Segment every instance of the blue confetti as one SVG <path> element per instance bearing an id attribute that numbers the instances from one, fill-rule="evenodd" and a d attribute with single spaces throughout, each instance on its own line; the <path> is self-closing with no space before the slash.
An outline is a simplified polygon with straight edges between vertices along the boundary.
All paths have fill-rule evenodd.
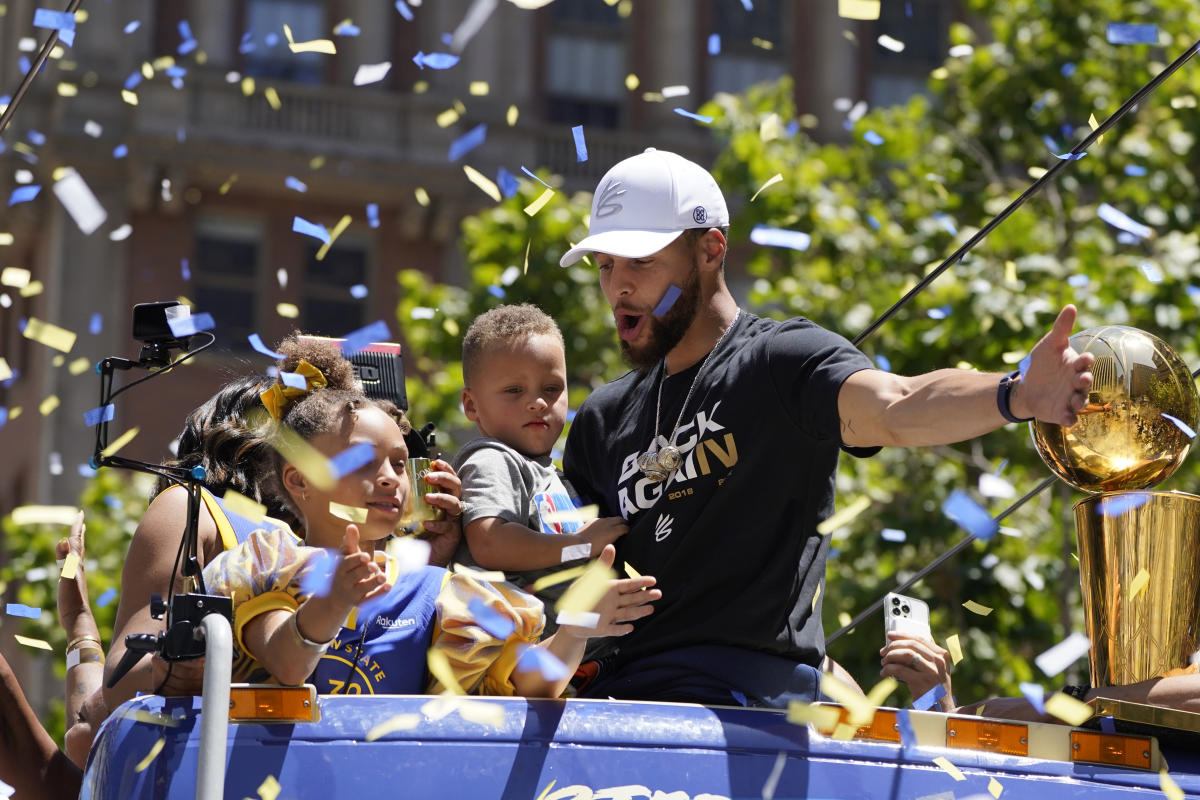
<path id="1" fill-rule="evenodd" d="M 951 305 L 945 305 L 938 307 L 927 310 L 927 316 L 933 319 L 938 320 L 946 319 L 950 314 L 952 310 Z"/>
<path id="2" fill-rule="evenodd" d="M 2 428 L 6 425 L 9 416 L 9 412 L 7 407 L 0 406 L 0 428 Z"/>
<path id="3" fill-rule="evenodd" d="M 1043 135 L 1042 140 L 1047 149 L 1054 152 L 1060 149 L 1056 141 L 1047 135 Z"/>
<path id="4" fill-rule="evenodd" d="M 84 412 L 84 419 L 86 426 L 92 427 L 101 423 L 112 421 L 115 414 L 115 406 L 111 403 L 104 406 L 95 408 L 91 410 Z"/>
<path id="5" fill-rule="evenodd" d="M 339 479 L 354 472 L 375 460 L 375 446 L 365 441 L 352 446 L 330 458 L 328 463 L 334 478 Z M 281 372 L 281 376 L 287 374 Z"/>
<path id="6" fill-rule="evenodd" d="M 881 228 L 881 224 L 879 220 L 872 215 L 868 214 L 867 217 L 867 221 L 870 227 L 874 230 L 879 231 Z"/>
<path id="7" fill-rule="evenodd" d="M 404 1 L 405 0 L 396 0 L 395 7 L 399 14 L 407 21 L 413 21 L 414 17 L 412 11 Z"/>
<path id="8" fill-rule="evenodd" d="M 755 225 L 750 234 L 750 240 L 758 245 L 781 247 L 802 251 L 807 250 L 811 243 L 811 236 L 806 233 L 770 227 L 762 225 Z"/>
<path id="9" fill-rule="evenodd" d="M 1147 175 L 1147 168 L 1143 166 L 1130 164 L 1125 166 L 1123 171 L 1126 176 L 1137 177 L 1141 177 Z"/>
<path id="10" fill-rule="evenodd" d="M 331 237 L 328 231 L 322 226 L 308 221 L 298 216 L 294 216 L 292 231 L 307 235 L 317 239 L 327 244 L 331 242 Z"/>
<path id="11" fill-rule="evenodd" d="M 883 137 L 873 130 L 868 130 L 863 135 L 863 139 L 874 146 L 879 146 L 885 143 Z"/>
<path id="12" fill-rule="evenodd" d="M 174 336 L 178 338 L 189 336 L 202 331 L 210 330 L 215 327 L 215 323 L 210 313 L 202 312 L 184 317 L 168 319 L 168 324 Z"/>
<path id="13" fill-rule="evenodd" d="M 551 653 L 537 646 L 529 646 L 524 648 L 517 662 L 517 669 L 525 672 L 538 671 L 548 681 L 556 681 L 566 677 L 570 674 L 565 664 Z"/>
<path id="14" fill-rule="evenodd" d="M 917 739 L 914 728 L 912 724 L 908 709 L 899 709 L 897 712 L 897 722 L 901 736 L 901 743 L 903 749 L 917 744 Z"/>
<path id="15" fill-rule="evenodd" d="M 124 144 L 119 144 L 114 149 L 112 153 L 113 158 L 117 159 L 121 159 L 127 156 L 128 152 L 128 147 Z"/>
<path id="16" fill-rule="evenodd" d="M 307 192 L 307 185 L 296 177 L 292 176 L 287 176 L 285 179 L 285 186 L 288 188 L 301 193 Z"/>
<path id="17" fill-rule="evenodd" d="M 952 236 L 957 235 L 957 229 L 952 220 L 949 216 L 942 212 L 937 212 L 932 215 L 934 220 L 945 230 Z"/>
<path id="18" fill-rule="evenodd" d="M 1010 460 L 1006 457 L 995 470 L 995 473 L 998 477 L 1002 474 L 1009 464 Z"/>
<path id="19" fill-rule="evenodd" d="M 492 285 L 487 288 L 488 293 L 499 299 L 503 299 L 506 295 L 505 290 L 501 287 L 496 285 Z"/>
<path id="20" fill-rule="evenodd" d="M 1108 203 L 1102 203 L 1097 210 L 1097 216 L 1110 225 L 1141 239 L 1150 238 L 1154 233 L 1152 229 L 1145 225 L 1134 220 Z"/>
<path id="21" fill-rule="evenodd" d="M 8 603 L 6 606 L 6 613 L 11 616 L 16 616 L 34 619 L 40 619 L 42 612 L 41 608 L 36 608 L 18 603 Z"/>
<path id="22" fill-rule="evenodd" d="M 481 628 L 494 638 L 501 640 L 507 640 L 515 630 L 515 624 L 510 618 L 487 605 L 479 597 L 472 597 L 468 605 L 471 616 L 477 626 Z"/>
<path id="23" fill-rule="evenodd" d="M 278 376 L 283 384 L 288 387 L 295 388 L 302 390 L 307 390 L 307 378 L 303 375 L 299 373 L 283 371 L 279 371 Z"/>
<path id="24" fill-rule="evenodd" d="M 28 73 L 31 68 L 31 63 L 27 56 L 21 56 L 18 60 L 18 67 L 20 72 L 24 73 Z"/>
<path id="25" fill-rule="evenodd" d="M 74 14 L 67 12 L 60 12 L 38 7 L 35 11 L 33 22 L 34 27 L 65 31 L 75 31 L 76 23 Z"/>
<path id="26" fill-rule="evenodd" d="M 90 317 L 89 324 L 89 334 L 96 335 L 102 331 L 103 321 L 102 313 L 97 312 L 93 312 Z"/>
<path id="27" fill-rule="evenodd" d="M 946 695 L 946 690 L 943 685 L 937 684 L 920 697 L 913 701 L 913 708 L 916 710 L 927 710 L 931 708 Z"/>
<path id="28" fill-rule="evenodd" d="M 586 145 L 583 126 L 579 125 L 571 128 L 576 150 L 577 162 L 586 162 L 588 159 L 588 153 Z"/>
<path id="29" fill-rule="evenodd" d="M 347 334 L 342 343 L 343 355 L 348 358 L 375 342 L 387 342 L 391 336 L 389 329 L 383 320 L 379 320 L 371 324 Z"/>
<path id="30" fill-rule="evenodd" d="M 362 284 L 355 284 L 349 288 L 350 295 L 356 299 L 364 299 L 369 293 L 368 287 Z"/>
<path id="31" fill-rule="evenodd" d="M 256 47 L 252 40 L 252 32 L 246 32 L 243 35 L 238 47 L 239 53 L 246 54 L 254 51 Z"/>
<path id="32" fill-rule="evenodd" d="M 1040 97 L 1032 104 L 1031 109 L 1034 113 L 1037 113 L 1044 109 L 1048 101 L 1050 95 L 1049 91 Z"/>
<path id="33" fill-rule="evenodd" d="M 186 19 L 181 21 L 176 25 L 182 40 L 190 40 L 194 38 L 190 27 L 190 23 Z"/>
<path id="34" fill-rule="evenodd" d="M 459 61 L 459 57 L 451 54 L 435 52 L 426 54 L 420 50 L 412 59 L 422 71 L 426 66 L 432 69 L 443 70 L 448 69 L 456 65 Z"/>
<path id="35" fill-rule="evenodd" d="M 251 346 L 256 352 L 277 360 L 286 360 L 286 355 L 272 350 L 265 344 L 258 333 L 253 333 L 248 336 L 248 340 Z"/>
<path id="36" fill-rule="evenodd" d="M 328 595 L 339 559 L 335 556 L 333 551 L 325 549 L 320 549 L 311 556 L 302 568 L 300 579 L 300 592 L 305 595 L 322 597 Z"/>
<path id="37" fill-rule="evenodd" d="M 681 295 L 682 291 L 679 287 L 672 284 L 667 290 L 659 303 L 652 312 L 655 316 L 662 317 L 672 308 L 674 304 Z"/>
<path id="38" fill-rule="evenodd" d="M 1038 713 L 1043 715 L 1046 713 L 1044 704 L 1045 690 L 1041 685 L 1029 682 L 1022 682 L 1019 686 L 1021 692 L 1031 704 Z"/>
<path id="39" fill-rule="evenodd" d="M 123 86 L 124 90 L 132 90 L 138 86 L 143 81 L 144 77 L 140 71 L 141 70 L 134 70 L 125 80 Z"/>
<path id="40" fill-rule="evenodd" d="M 440 38 L 443 44 L 448 45 L 452 43 L 453 39 L 453 35 L 447 32 L 442 34 Z"/>
<path id="41" fill-rule="evenodd" d="M 673 109 L 675 113 L 681 116 L 698 121 L 704 124 L 710 124 L 714 121 L 714 117 L 706 116 L 691 112 L 679 107 Z"/>
<path id="42" fill-rule="evenodd" d="M 1105 733 L 1112 734 L 1116 733 L 1116 729 L 1114 717 L 1110 715 L 1104 716 L 1099 719 L 1100 727 L 1101 731 Z"/>
<path id="43" fill-rule="evenodd" d="M 178 65 L 173 65 L 166 68 L 164 72 L 168 77 L 175 78 L 181 78 L 186 76 L 187 72 L 186 68 Z"/>
<path id="44" fill-rule="evenodd" d="M 183 280 L 187 281 L 191 279 L 191 275 L 189 261 L 186 257 L 181 260 L 181 275 Z"/>
<path id="45" fill-rule="evenodd" d="M 1077 153 L 1071 152 L 1060 154 L 1051 152 L 1058 160 L 1078 161 L 1087 155 L 1086 151 Z"/>
<path id="46" fill-rule="evenodd" d="M 744 8 L 747 12 L 753 11 L 753 4 L 752 0 L 741 0 L 742 4 Z"/>
<path id="47" fill-rule="evenodd" d="M 1060 68 L 1060 72 L 1063 77 L 1071 78 L 1075 73 L 1077 68 L 1075 62 L 1066 62 Z"/>
<path id="48" fill-rule="evenodd" d="M 885 541 L 896 542 L 906 542 L 906 532 L 900 529 L 884 528 L 881 532 L 881 536 Z"/>
<path id="49" fill-rule="evenodd" d="M 93 477 L 97 474 L 97 470 L 91 467 L 91 465 L 87 463 L 80 463 L 77 468 L 78 474 L 85 479 Z"/>
<path id="50" fill-rule="evenodd" d="M 29 130 L 26 135 L 27 140 L 36 146 L 41 146 L 45 144 L 46 140 L 46 136 L 38 130 Z"/>
<path id="51" fill-rule="evenodd" d="M 41 189 L 41 185 L 27 185 L 15 188 L 10 195 L 8 204 L 10 207 L 16 204 L 31 201 L 37 196 Z"/>
<path id="52" fill-rule="evenodd" d="M 1158 40 L 1158 26 L 1154 24 L 1116 23 L 1109 23 L 1106 30 L 1107 41 L 1112 44 L 1122 45 L 1131 44 L 1156 44 Z"/>
<path id="53" fill-rule="evenodd" d="M 569 422 L 573 421 L 576 415 L 576 411 L 574 410 L 568 409 L 566 416 L 566 421 Z"/>
<path id="54" fill-rule="evenodd" d="M 1188 285 L 1185 289 L 1190 298 L 1196 303 L 1200 303 L 1200 286 Z"/>
<path id="55" fill-rule="evenodd" d="M 881 370 L 889 372 L 891 371 L 891 365 L 889 360 L 885 355 L 880 354 L 875 356 L 875 361 L 877 365 Z"/>
<path id="56" fill-rule="evenodd" d="M 1018 371 L 1021 377 L 1024 377 L 1031 364 L 1031 354 L 1027 354 L 1018 364 Z"/>
<path id="57" fill-rule="evenodd" d="M 988 541 L 998 532 L 999 526 L 995 519 L 981 506 L 962 489 L 955 489 L 942 505 L 942 511 L 950 519 L 980 540 Z"/>
<path id="58" fill-rule="evenodd" d="M 117 598 L 118 594 L 116 589 L 110 587 L 99 596 L 96 601 L 97 606 L 103 608 L 109 605 Z"/>
<path id="59" fill-rule="evenodd" d="M 480 145 L 485 141 L 487 133 L 487 126 L 484 122 L 473 128 L 465 134 L 456 139 L 450 144 L 447 159 L 452 162 L 459 160 L 466 154 Z"/>
<path id="60" fill-rule="evenodd" d="M 519 189 L 519 182 L 517 178 L 504 167 L 500 167 L 497 172 L 496 183 L 503 197 L 510 198 L 514 196 Z"/>
<path id="61" fill-rule="evenodd" d="M 521 169 L 526 175 L 540 183 L 547 188 L 553 188 L 548 184 L 543 181 L 535 174 L 527 168 L 525 166 L 521 166 Z"/>
<path id="62" fill-rule="evenodd" d="M 133 20 L 125 25 L 123 29 L 123 33 L 130 34 L 138 30 L 141 24 L 140 20 Z"/>
<path id="63" fill-rule="evenodd" d="M 709 35 L 707 42 L 707 50 L 709 55 L 719 55 L 721 51 L 721 38 L 719 34 L 715 33 Z"/>
<path id="64" fill-rule="evenodd" d="M 1074 288 L 1082 288 L 1087 286 L 1090 282 L 1090 277 L 1084 274 L 1076 274 L 1068 277 L 1067 281 L 1068 285 Z"/>
<path id="65" fill-rule="evenodd" d="M 366 206 L 366 212 L 370 228 L 378 228 L 380 224 L 379 215 L 379 208 L 377 203 L 368 203 Z"/>
<path id="66" fill-rule="evenodd" d="M 1196 431 L 1191 428 L 1187 423 L 1178 418 L 1166 413 L 1161 413 L 1161 416 L 1171 422 L 1190 439 L 1194 439 L 1196 436 Z"/>
<path id="67" fill-rule="evenodd" d="M 1102 516 L 1113 518 L 1122 516 L 1129 511 L 1139 507 L 1149 501 L 1151 495 L 1143 492 L 1121 492 L 1103 497 L 1100 504 L 1100 512 Z"/>
<path id="68" fill-rule="evenodd" d="M 1162 282 L 1164 276 L 1158 266 L 1149 262 L 1142 262 L 1138 267 L 1149 282 L 1157 284 Z"/>
<path id="69" fill-rule="evenodd" d="M 264 36 L 264 44 L 268 47 L 275 47 L 280 41 L 278 34 L 271 32 Z"/>
<path id="70" fill-rule="evenodd" d="M 177 48 L 177 53 L 180 55 L 185 55 L 195 50 L 198 46 L 198 42 L 194 39 L 190 39 L 181 43 Z"/>
<path id="71" fill-rule="evenodd" d="M 791 120 L 785 128 L 785 134 L 788 139 L 793 138 L 799 131 L 800 125 L 798 120 Z"/>
<path id="72" fill-rule="evenodd" d="M 359 27 L 348 22 L 343 22 L 334 28 L 333 33 L 340 36 L 358 36 L 362 33 Z"/>

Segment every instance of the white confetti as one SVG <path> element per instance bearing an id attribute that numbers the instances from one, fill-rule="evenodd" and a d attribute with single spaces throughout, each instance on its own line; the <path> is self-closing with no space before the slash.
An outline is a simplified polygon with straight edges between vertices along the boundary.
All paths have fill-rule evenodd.
<path id="1" fill-rule="evenodd" d="M 392 67 L 391 62 L 382 62 L 375 64 L 363 64 L 358 67 L 353 79 L 353 85 L 358 86 L 376 83 L 383 80 L 387 75 Z"/>
<path id="2" fill-rule="evenodd" d="M 54 184 L 53 191 L 83 233 L 90 236 L 107 218 L 107 213 L 82 177 L 72 167 L 66 167 L 64 176 Z"/>
<path id="3" fill-rule="evenodd" d="M 1050 678 L 1057 675 L 1082 656 L 1086 655 L 1091 648 L 1091 641 L 1085 634 L 1074 632 L 1064 640 L 1050 648 L 1035 658 L 1035 662 L 1039 669 Z"/>

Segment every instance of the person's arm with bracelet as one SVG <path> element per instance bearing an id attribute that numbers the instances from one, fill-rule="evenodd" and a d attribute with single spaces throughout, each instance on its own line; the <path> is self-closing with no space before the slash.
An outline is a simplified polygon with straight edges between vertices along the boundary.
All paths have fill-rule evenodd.
<path id="1" fill-rule="evenodd" d="M 56 557 L 61 560 L 72 557 L 75 569 L 73 578 L 59 577 L 57 611 L 59 622 L 67 636 L 65 692 L 65 715 L 66 725 L 65 748 L 68 755 L 77 766 L 83 767 L 95 732 L 93 726 L 108 716 L 101 689 L 105 662 L 104 652 L 97 625 L 92 613 L 86 581 L 85 556 L 85 525 L 82 510 L 71 529 L 68 539 L 56 543 Z"/>

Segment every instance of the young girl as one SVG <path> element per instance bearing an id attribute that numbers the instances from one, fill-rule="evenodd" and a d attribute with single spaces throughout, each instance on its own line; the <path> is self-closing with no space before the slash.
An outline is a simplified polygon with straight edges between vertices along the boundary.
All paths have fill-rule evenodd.
<path id="1" fill-rule="evenodd" d="M 652 613 L 651 603 L 661 596 L 652 577 L 614 581 L 594 612 L 600 616 L 595 629 L 563 625 L 555 635 L 536 645 L 545 623 L 541 602 L 507 584 L 482 581 L 433 566 L 390 577 L 371 552 L 375 543 L 393 534 L 409 501 L 403 417 L 395 408 L 352 392 L 315 388 L 279 410 L 285 442 L 293 433 L 327 459 L 360 444 L 369 447 L 372 459 L 324 489 L 313 481 L 312 458 L 299 457 L 304 448 L 284 447 L 277 474 L 282 496 L 304 528 L 304 545 L 274 531 L 257 531 L 239 546 L 218 556 L 204 571 L 210 591 L 231 595 L 234 601 L 235 681 L 259 681 L 271 677 L 283 684 L 314 683 L 322 693 L 424 693 L 447 688 L 426 669 L 426 655 L 432 648 L 431 663 L 445 662 L 462 689 L 472 693 L 559 696 L 581 658 L 587 638 L 628 634 L 632 621 Z M 516 666 L 528 646 L 547 651 L 568 666 L 563 674 Z M 346 524 L 346 508 L 357 509 L 359 523 Z M 305 371 L 295 354 L 283 369 Z M 339 548 L 329 575 L 327 548 Z M 611 565 L 613 552 L 610 547 L 601 560 Z"/>

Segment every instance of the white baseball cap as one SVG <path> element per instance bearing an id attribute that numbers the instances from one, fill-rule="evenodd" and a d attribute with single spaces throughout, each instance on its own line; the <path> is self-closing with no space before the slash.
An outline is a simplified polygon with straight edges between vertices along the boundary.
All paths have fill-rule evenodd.
<path id="1" fill-rule="evenodd" d="M 570 266 L 592 251 L 628 258 L 643 258 L 659 251 L 671 243 L 687 229 L 720 227 L 729 225 L 729 216 L 725 200 L 713 176 L 701 166 L 672 152 L 649 148 L 644 152 L 621 161 L 609 170 L 599 183 L 592 203 L 589 234 L 560 259 L 560 267 Z"/>

